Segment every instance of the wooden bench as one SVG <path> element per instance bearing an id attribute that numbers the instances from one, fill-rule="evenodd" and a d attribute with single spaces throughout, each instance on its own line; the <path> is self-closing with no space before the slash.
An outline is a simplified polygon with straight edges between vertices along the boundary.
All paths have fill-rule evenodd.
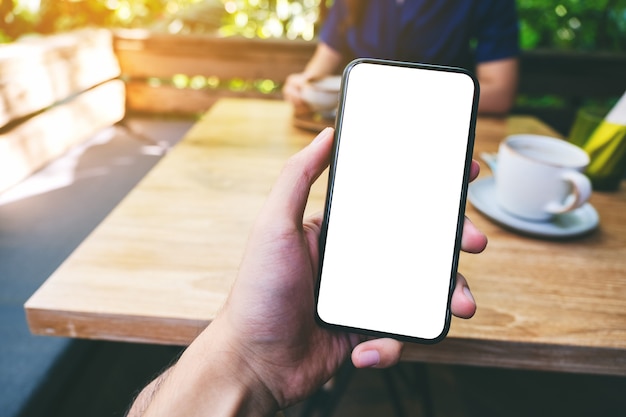
<path id="1" fill-rule="evenodd" d="M 15 43 L 0 46 L 0 193 L 4 192 L 61 155 L 75 145 L 88 139 L 100 130 L 121 120 L 124 115 L 125 94 L 123 82 L 119 80 L 120 69 L 112 47 L 112 34 L 106 30 L 86 29 L 60 35 L 31 38 Z M 8 324 L 0 329 L 0 338 L 8 347 L 2 354 L 2 370 L 10 381 L 0 401 L 0 414 L 8 416 L 50 414 L 48 408 L 66 384 L 70 384 L 73 370 L 82 363 L 88 350 L 86 344 L 59 339 L 37 340 L 28 334 L 22 305 L 28 292 L 32 292 L 46 278 L 32 275 L 38 269 L 24 264 L 22 276 L 9 268 L 0 279 L 4 285 L 0 320 Z M 4 255 L 21 257 L 25 234 L 38 233 L 37 225 L 22 227 L 14 233 L 5 223 L 2 249 Z M 34 263 L 50 261 L 50 252 L 40 253 L 29 261 Z M 61 245 L 67 241 L 60 235 L 53 245 Z M 50 221 L 59 221 L 51 216 Z"/>
<path id="2" fill-rule="evenodd" d="M 218 98 L 233 96 L 280 98 L 280 86 L 288 74 L 302 70 L 315 50 L 315 42 L 274 39 L 219 38 L 211 35 L 180 35 L 159 34 L 140 29 L 111 31 L 89 29 L 66 34 L 34 39 L 0 47 L 0 193 L 102 127 L 115 123 L 123 118 L 125 112 L 193 116 L 203 114 Z M 586 100 L 619 97 L 626 88 L 626 54 L 620 54 L 538 51 L 524 51 L 521 56 L 519 94 L 520 98 L 513 112 L 536 115 L 563 132 L 570 126 L 576 111 Z M 526 98 L 546 96 L 556 97 L 558 106 L 538 106 Z"/>
<path id="3" fill-rule="evenodd" d="M 188 35 L 182 36 L 153 33 L 143 30 L 120 30 L 114 32 L 114 46 L 127 89 L 127 110 L 133 112 L 194 115 L 204 113 L 218 98 L 236 96 L 280 98 L 280 84 L 289 74 L 302 71 L 314 51 L 315 44 L 311 42 L 274 39 L 261 40 L 236 37 L 222 38 L 210 35 Z M 175 85 L 172 81 L 177 76 L 189 79 L 200 77 L 207 83 L 197 87 L 193 85 Z"/>
<path id="4" fill-rule="evenodd" d="M 125 90 L 123 82 L 119 80 L 120 68 L 113 51 L 111 32 L 107 30 L 86 29 L 63 34 L 29 39 L 0 47 L 0 192 L 5 191 L 65 152 L 71 147 L 85 140 L 98 131 L 119 121 L 125 116 Z"/>
<path id="5" fill-rule="evenodd" d="M 86 29 L 64 34 L 32 39 L 0 47 L 0 192 L 9 188 L 100 129 L 122 120 L 126 112 L 165 115 L 197 116 L 203 114 L 218 98 L 234 96 L 281 98 L 280 88 L 287 75 L 302 70 L 314 52 L 315 42 L 272 39 L 221 38 L 211 35 L 177 35 L 161 34 L 139 29 L 110 31 L 102 29 Z M 607 99 L 619 97 L 626 88 L 626 54 L 619 54 L 542 51 L 524 51 L 521 56 L 519 98 L 513 112 L 536 115 L 566 135 L 577 109 L 589 99 Z M 527 98 L 547 96 L 557 97 L 558 106 L 538 106 Z"/>
<path id="6" fill-rule="evenodd" d="M 115 52 L 119 60 L 123 76 L 127 84 L 127 110 L 131 111 L 172 114 L 201 114 L 219 98 L 233 95 L 244 96 L 280 98 L 280 86 L 288 74 L 302 71 L 315 49 L 315 42 L 268 39 L 219 38 L 211 35 L 192 35 L 182 36 L 152 33 L 142 30 L 114 31 Z M 522 51 L 520 62 L 519 98 L 513 112 L 531 114 L 541 118 L 562 132 L 568 129 L 578 108 L 590 99 L 605 100 L 619 97 L 626 89 L 626 54 L 567 52 L 536 50 Z M 191 78 L 199 76 L 214 82 L 199 86 L 174 84 L 172 80 L 177 76 Z M 260 91 L 254 87 L 265 80 L 270 80 L 271 91 Z M 553 100 L 548 106 L 541 103 L 547 95 Z"/>

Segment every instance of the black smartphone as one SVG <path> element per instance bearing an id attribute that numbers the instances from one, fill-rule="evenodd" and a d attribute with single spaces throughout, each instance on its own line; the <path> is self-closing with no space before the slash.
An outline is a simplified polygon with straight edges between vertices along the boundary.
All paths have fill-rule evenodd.
<path id="1" fill-rule="evenodd" d="M 348 64 L 343 73 L 320 245 L 320 268 L 316 291 L 316 317 L 322 325 L 354 332 L 433 344 L 443 339 L 448 331 L 451 317 L 450 303 L 456 277 L 473 145 L 479 90 L 475 77 L 468 71 L 458 68 L 372 59 L 358 59 Z"/>

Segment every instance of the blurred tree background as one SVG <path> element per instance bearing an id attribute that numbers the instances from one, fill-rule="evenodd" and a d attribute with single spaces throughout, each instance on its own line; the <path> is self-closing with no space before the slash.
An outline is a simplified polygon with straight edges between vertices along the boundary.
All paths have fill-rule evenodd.
<path id="1" fill-rule="evenodd" d="M 328 7 L 333 0 L 0 0 L 0 42 L 10 42 L 24 35 L 53 33 L 86 26 L 94 26 L 116 28 L 135 28 L 139 27 L 179 34 L 194 33 L 207 33 L 229 36 L 236 35 L 261 38 L 276 37 L 311 40 L 315 37 L 321 2 Z M 626 0 L 517 0 L 520 18 L 521 44 L 523 49 L 548 48 L 563 50 L 600 51 L 626 52 Z"/>

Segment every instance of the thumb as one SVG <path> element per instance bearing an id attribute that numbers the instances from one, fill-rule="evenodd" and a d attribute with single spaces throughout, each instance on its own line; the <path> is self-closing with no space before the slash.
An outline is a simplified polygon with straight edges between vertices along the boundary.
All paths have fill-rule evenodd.
<path id="1" fill-rule="evenodd" d="M 288 160 L 272 189 L 262 212 L 262 216 L 267 215 L 275 219 L 282 219 L 291 221 L 295 224 L 301 225 L 311 186 L 329 164 L 334 129 L 329 127 L 323 130 L 311 143 Z"/>
<path id="2" fill-rule="evenodd" d="M 361 343 L 354 348 L 351 356 L 353 364 L 358 368 L 385 368 L 393 366 L 399 361 L 403 348 L 403 344 L 396 340 L 387 338 L 369 340 Z"/>

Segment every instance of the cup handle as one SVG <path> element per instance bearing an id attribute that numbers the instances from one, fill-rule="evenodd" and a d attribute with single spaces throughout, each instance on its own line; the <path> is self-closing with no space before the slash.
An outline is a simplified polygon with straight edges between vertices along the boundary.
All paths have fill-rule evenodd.
<path id="1" fill-rule="evenodd" d="M 562 176 L 562 179 L 571 185 L 571 194 L 566 198 L 564 202 L 555 202 L 549 203 L 545 210 L 553 214 L 559 214 L 567 212 L 582 206 L 590 197 L 592 192 L 592 186 L 588 177 L 581 173 L 576 171 L 565 171 Z"/>
<path id="2" fill-rule="evenodd" d="M 481 159 L 485 162 L 494 175 L 497 169 L 497 154 L 493 153 L 483 152 L 480 155 Z"/>

